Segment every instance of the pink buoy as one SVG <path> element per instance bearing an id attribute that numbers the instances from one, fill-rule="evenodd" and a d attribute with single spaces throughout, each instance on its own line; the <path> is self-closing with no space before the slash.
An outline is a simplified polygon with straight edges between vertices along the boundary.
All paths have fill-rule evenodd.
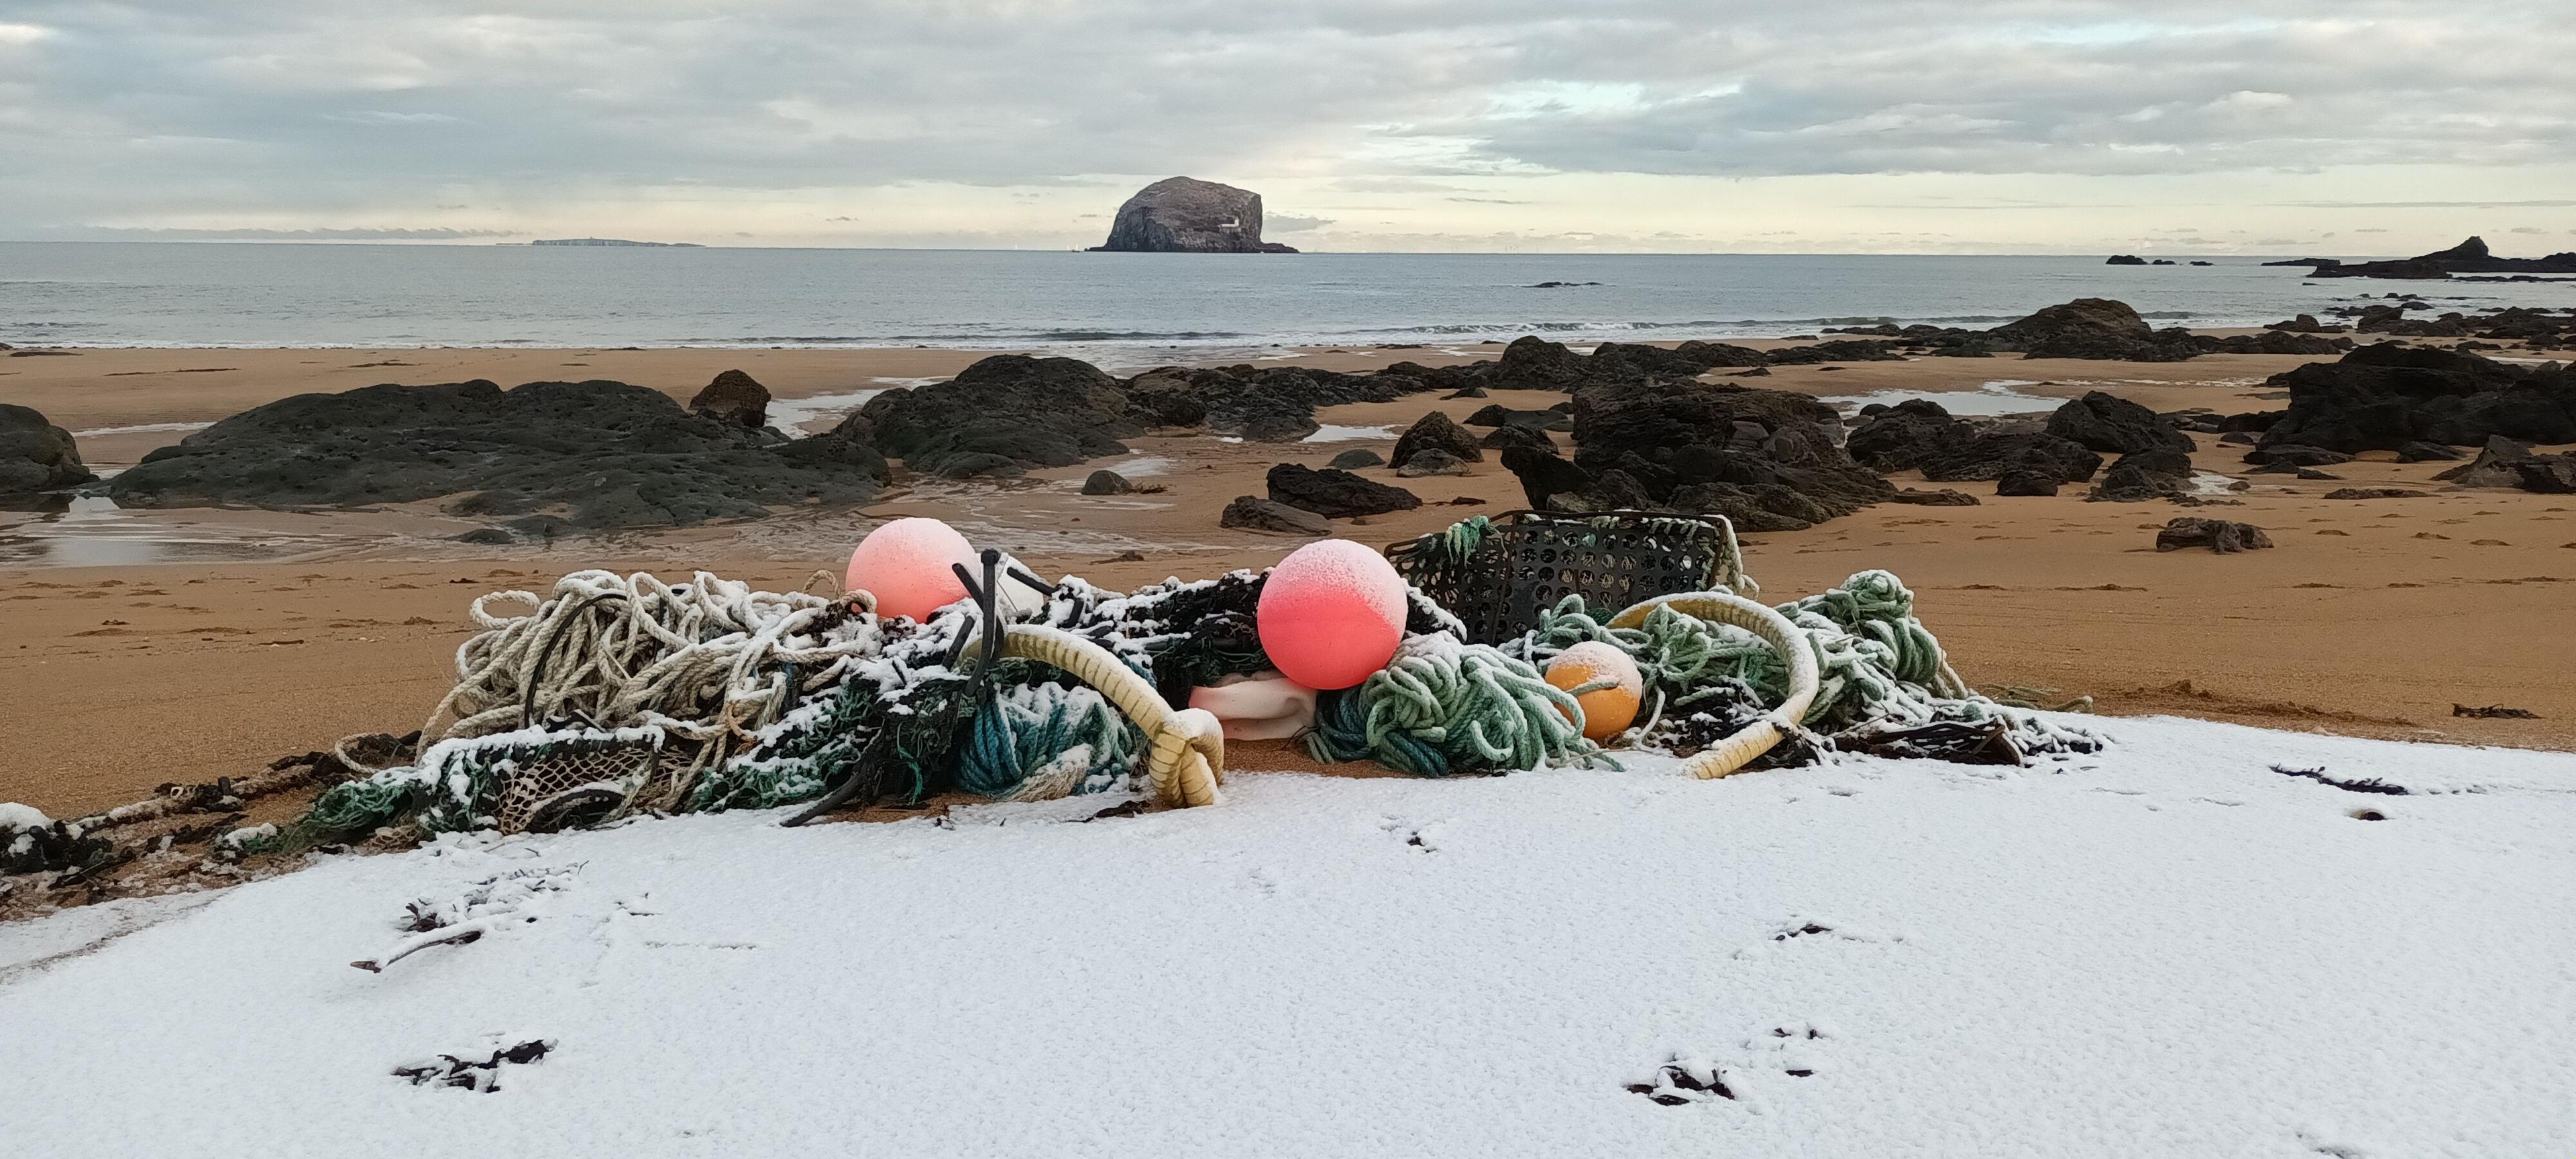
<path id="1" fill-rule="evenodd" d="M 1387 665 L 1401 640 L 1407 609 L 1406 586 L 1388 561 L 1372 549 L 1348 540 L 1326 539 L 1298 548 L 1274 568 L 1265 582 L 1257 609 L 1258 635 L 1275 668 L 1294 683 L 1322 691 L 1356 686 Z"/>
<path id="2" fill-rule="evenodd" d="M 966 597 L 965 586 L 951 570 L 951 564 L 965 564 L 971 572 L 977 567 L 975 550 L 966 538 L 941 520 L 909 516 L 889 522 L 870 532 L 852 552 L 845 579 L 846 589 L 872 592 L 880 616 L 903 616 L 922 622 L 938 609 Z"/>

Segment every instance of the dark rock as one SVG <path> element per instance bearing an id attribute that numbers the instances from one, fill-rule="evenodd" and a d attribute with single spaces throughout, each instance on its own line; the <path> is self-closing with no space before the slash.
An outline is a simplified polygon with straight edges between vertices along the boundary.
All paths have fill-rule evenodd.
<path id="1" fill-rule="evenodd" d="M 2296 467 L 2291 469 L 2297 479 L 2309 481 L 2341 481 L 2343 477 L 2327 472 L 2310 468 Z"/>
<path id="2" fill-rule="evenodd" d="M 1490 385 L 1497 388 L 1543 390 L 1568 390 L 1589 376 L 1591 368 L 1584 356 L 1576 354 L 1563 344 L 1531 336 L 1522 336 L 1508 344 L 1491 371 Z"/>
<path id="3" fill-rule="evenodd" d="M 2193 466 L 2187 453 L 2167 447 L 2158 447 L 2129 452 L 2113 463 L 2088 498 L 2096 501 L 2135 502 L 2168 497 L 2186 492 L 2193 474 Z"/>
<path id="4" fill-rule="evenodd" d="M 1335 469 L 1346 470 L 1356 470 L 1385 465 L 1388 461 L 1376 451 L 1364 448 L 1355 448 L 1341 452 L 1328 462 L 1328 466 Z"/>
<path id="5" fill-rule="evenodd" d="M 2559 253 L 2536 259 L 2496 258 L 2480 237 L 2472 236 L 2454 247 L 2408 259 L 2340 264 L 2316 269 L 2315 276 L 2429 280 L 2449 278 L 2457 274 L 2523 273 L 2528 274 L 2576 274 L 2576 252 Z"/>
<path id="6" fill-rule="evenodd" d="M 1488 393 L 1483 387 L 1477 386 L 1464 387 L 1442 396 L 1443 400 L 1471 399 L 1480 399 L 1489 397 Z"/>
<path id="7" fill-rule="evenodd" d="M 2537 455 L 2529 445 L 2499 436 L 2492 438 L 2473 461 L 2438 473 L 2434 478 L 2469 487 L 2509 487 L 2536 493 L 2553 494 L 2576 494 L 2576 454 Z"/>
<path id="8" fill-rule="evenodd" d="M 1726 377 L 1736 378 L 1767 377 L 1772 375 L 1772 371 L 1765 366 L 1728 374 Z"/>
<path id="9" fill-rule="evenodd" d="M 2457 460 L 2464 457 L 2460 451 L 2447 445 L 2418 440 L 2406 443 L 2397 449 L 2397 460 L 2402 463 Z"/>
<path id="10" fill-rule="evenodd" d="M 1139 489 L 1127 478 L 1113 471 L 1103 469 L 1094 471 L 1087 477 L 1080 490 L 1081 494 L 1095 496 L 1111 496 L 1133 494 Z"/>
<path id="11" fill-rule="evenodd" d="M 2149 264 L 2145 259 L 2135 255 L 2117 254 L 2107 258 L 2104 264 L 2109 265 L 2136 266 L 2143 266 Z"/>
<path id="12" fill-rule="evenodd" d="M 1572 511 L 1583 504 L 1581 498 L 1594 484 L 1594 476 L 1550 450 L 1511 445 L 1502 449 L 1499 457 L 1502 465 L 1521 481 L 1528 507 L 1539 510 Z M 1559 496 L 1572 497 L 1571 505 L 1557 501 Z"/>
<path id="13" fill-rule="evenodd" d="M 1928 491 L 1910 488 L 1902 488 L 1889 497 L 1891 501 L 1902 504 L 1932 506 L 1961 506 L 1980 505 L 1980 501 L 1975 496 L 1952 489 L 1940 489 Z"/>
<path id="14" fill-rule="evenodd" d="M 2242 460 L 2250 464 L 2279 465 L 2294 467 L 2310 467 L 2335 465 L 2352 461 L 2351 455 L 2318 447 L 2289 444 L 2266 444 L 2246 453 Z"/>
<path id="15" fill-rule="evenodd" d="M 1915 397 L 1872 412 L 1846 436 L 1846 450 L 1857 461 L 1874 470 L 1888 473 L 1920 468 L 1926 460 L 1959 447 L 1975 437 L 1977 429 L 1974 423 L 1953 417 L 1939 403 Z"/>
<path id="16" fill-rule="evenodd" d="M 1220 522 L 1221 527 L 1279 533 L 1314 536 L 1329 535 L 1332 531 L 1332 524 L 1322 516 L 1301 509 L 1251 495 L 1243 495 L 1234 499 L 1221 513 Z"/>
<path id="17" fill-rule="evenodd" d="M 1772 349 L 1764 355 L 1770 365 L 1806 365 L 1833 362 L 1902 360 L 1903 356 L 1895 352 L 1893 343 L 1856 340 L 1838 340 L 1807 345 Z"/>
<path id="18" fill-rule="evenodd" d="M 1998 477 L 1995 494 L 2001 497 L 2048 497 L 2057 495 L 2061 484 L 2056 477 L 2046 471 L 2027 469 L 2013 469 Z"/>
<path id="19" fill-rule="evenodd" d="M 0 403 L 0 496 L 66 488 L 92 482 L 97 478 L 81 461 L 75 439 L 66 429 L 50 424 L 42 414 L 25 406 Z"/>
<path id="20" fill-rule="evenodd" d="M 1499 450 L 1515 446 L 1524 446 L 1552 454 L 1556 452 L 1556 444 L 1543 428 L 1521 425 L 1505 425 L 1494 428 L 1478 442 L 1482 449 Z"/>
<path id="21" fill-rule="evenodd" d="M 1415 452 L 1396 468 L 1395 472 L 1399 477 L 1412 478 L 1435 476 L 1463 476 L 1471 473 L 1466 461 L 1446 450 L 1438 448 L 1425 448 Z"/>
<path id="22" fill-rule="evenodd" d="M 1431 411 L 1415 421 L 1399 438 L 1389 456 L 1389 462 L 1400 469 L 1410 464 L 1415 456 L 1431 450 L 1445 451 L 1453 460 L 1467 462 L 1482 461 L 1484 457 L 1476 435 L 1438 411 Z"/>
<path id="23" fill-rule="evenodd" d="M 1132 414 L 1131 401 L 1117 381 L 1088 364 L 1068 358 L 998 355 L 979 360 L 948 382 L 913 388 L 894 388 L 869 401 L 860 413 L 872 423 L 876 448 L 918 470 L 951 475 L 994 473 L 986 468 L 962 466 L 995 456 L 1019 467 L 1067 467 L 1091 458 L 1125 453 L 1121 439 L 1141 433 L 1145 425 Z"/>
<path id="24" fill-rule="evenodd" d="M 2395 498 L 2415 498 L 2426 497 L 2423 493 L 2399 487 L 2360 487 L 2337 489 L 2326 493 L 2323 498 L 2335 500 L 2361 500 Z"/>
<path id="25" fill-rule="evenodd" d="M 1801 526 L 1847 514 L 1886 497 L 1893 489 L 1838 446 L 1841 419 L 1832 407 L 1804 394 L 1692 382 L 1595 381 L 1577 391 L 1573 400 L 1576 465 L 1598 478 L 1616 469 L 1634 478 L 1649 499 L 1683 510 L 1719 511 L 1731 518 L 1756 507 L 1789 524 Z"/>
<path id="26" fill-rule="evenodd" d="M 2222 444 L 2230 445 L 2253 446 L 2258 440 L 2254 434 L 2239 431 L 2222 434 L 2217 441 Z"/>
<path id="27" fill-rule="evenodd" d="M 2101 298 L 2083 298 L 2044 308 L 2022 319 L 1993 328 L 1989 333 L 1995 336 L 2026 340 L 2033 340 L 2074 332 L 2101 334 L 2146 339 L 2153 334 L 2152 328 L 2133 308 L 2120 301 Z"/>
<path id="28" fill-rule="evenodd" d="M 1926 479 L 1935 482 L 2000 480 L 2013 475 L 2046 477 L 2052 484 L 2089 482 L 2102 464 L 2100 455 L 2072 441 L 2042 432 L 1998 432 L 1979 434 L 1965 442 L 1927 456 L 1919 465 Z"/>
<path id="29" fill-rule="evenodd" d="M 1295 252 L 1291 247 L 1262 241 L 1263 209 L 1260 195 L 1231 186 L 1184 177 L 1172 177 L 1146 186 L 1119 207 L 1102 252 L 1205 252 L 1228 253 Z"/>
<path id="30" fill-rule="evenodd" d="M 2452 351 L 2381 344 L 2357 348 L 2334 363 L 2311 363 L 2271 377 L 2268 384 L 2289 390 L 2290 400 L 2285 417 L 2264 434 L 2264 445 L 2305 444 L 2345 452 L 2397 448 L 2416 441 L 2475 446 L 2496 435 L 2539 443 L 2576 442 L 2576 380 L 2563 367 L 2514 365 Z"/>
<path id="31" fill-rule="evenodd" d="M 767 426 L 766 409 L 771 399 L 770 392 L 745 372 L 735 369 L 720 373 L 686 404 L 692 413 L 721 422 L 757 429 Z"/>
<path id="32" fill-rule="evenodd" d="M 1418 508 L 1420 499 L 1404 489 L 1370 480 L 1349 472 L 1330 468 L 1319 470 L 1287 462 L 1273 467 L 1265 477 L 1270 500 L 1297 507 L 1331 518 L 1348 518 Z"/>
<path id="33" fill-rule="evenodd" d="M 2122 454 L 2164 448 L 2187 456 L 2195 445 L 2188 436 L 2143 405 L 2097 390 L 2061 406 L 2047 419 L 2046 431 L 2100 452 Z"/>
<path id="34" fill-rule="evenodd" d="M 1570 421 L 1565 413 L 1554 410 L 1523 410 L 1505 407 L 1499 404 L 1489 404 L 1468 416 L 1462 423 L 1473 426 L 1524 426 L 1544 430 L 1570 430 Z"/>
<path id="35" fill-rule="evenodd" d="M 829 435 L 778 445 L 775 435 L 690 414 L 661 392 L 614 382 L 529 383 L 507 391 L 480 380 L 435 386 L 376 386 L 342 393 L 295 396 L 238 414 L 153 453 L 109 484 L 117 503 L 132 507 L 240 505 L 280 508 L 364 506 L 458 496 L 449 510 L 467 516 L 563 512 L 567 527 L 583 530 L 696 524 L 709 519 L 757 517 L 783 505 L 871 502 L 885 479 L 882 456 Z"/>
<path id="36" fill-rule="evenodd" d="M 2221 554 L 2268 548 L 2275 546 L 2263 529 L 2244 523 L 2193 517 L 2178 517 L 2169 521 L 2156 538 L 2156 549 L 2160 552 L 2202 547 Z"/>
<path id="37" fill-rule="evenodd" d="M 2341 332 L 2342 327 L 2328 327 L 2321 324 L 2313 315 L 2301 313 L 2288 320 L 2269 324 L 2265 329 L 2276 331 L 2314 334 L 2318 333 Z"/>

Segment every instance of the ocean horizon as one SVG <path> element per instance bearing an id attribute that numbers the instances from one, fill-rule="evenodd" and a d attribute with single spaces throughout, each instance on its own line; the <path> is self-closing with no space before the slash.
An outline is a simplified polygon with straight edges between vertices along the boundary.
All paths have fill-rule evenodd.
<path id="1" fill-rule="evenodd" d="M 935 250 L 269 242 L 0 242 L 0 343 L 72 347 L 796 347 L 1037 349 L 1123 363 L 1159 350 L 1210 353 L 1281 346 L 1458 346 L 1534 333 L 1567 342 L 1751 337 L 1881 323 L 1989 326 L 2074 297 L 2116 297 L 2159 325 L 2252 326 L 2396 291 L 2422 295 L 2442 309 L 2569 305 L 2576 292 L 2568 283 L 2403 283 L 2315 280 L 2266 256 L 2204 258 L 2211 266 L 2109 266 L 2099 256 L 1763 254 L 1128 254 L 1025 250 Z"/>

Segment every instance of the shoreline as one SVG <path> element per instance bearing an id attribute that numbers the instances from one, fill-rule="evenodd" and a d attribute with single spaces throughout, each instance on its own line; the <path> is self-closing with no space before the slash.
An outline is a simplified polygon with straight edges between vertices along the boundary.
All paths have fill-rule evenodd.
<path id="1" fill-rule="evenodd" d="M 1239 444 L 1197 435 L 1129 439 L 1131 453 L 997 483 L 920 482 L 865 508 L 498 547 L 439 538 L 467 524 L 425 505 L 368 512 L 156 511 L 121 518 L 196 541 L 212 555 L 165 559 L 143 550 L 88 566 L 0 563 L 0 599 L 19 647 L 0 651 L 0 694 L 13 703 L 11 797 L 61 815 L 136 798 L 160 783 L 237 775 L 357 731 L 410 730 L 446 690 L 469 599 L 492 589 L 546 587 L 558 574 L 593 566 L 683 575 L 697 567 L 771 587 L 795 588 L 887 517 L 938 515 L 1050 576 L 1075 573 L 1112 588 L 1270 563 L 1304 540 L 1219 528 L 1217 511 L 1280 460 L 1318 464 L 1354 446 L 1386 451 L 1402 427 L 1434 409 L 1458 419 L 1488 401 L 1539 408 L 1562 395 L 1498 390 L 1491 400 L 1407 399 L 1319 409 L 1318 421 L 1359 437 L 1323 443 Z M 2296 729 L 2544 749 L 2576 750 L 2576 686 L 2557 678 L 2556 645 L 2576 632 L 2576 498 L 2495 491 L 2436 491 L 2424 499 L 2358 502 L 2323 499 L 2333 487 L 2423 483 L 2444 463 L 2400 464 L 2379 452 L 2335 469 L 2348 483 L 2256 476 L 2227 516 L 2270 528 L 2281 549 L 2238 556 L 2154 552 L 2150 541 L 2174 505 L 2086 503 L 2079 492 L 1944 508 L 1882 505 L 1803 531 L 1747 535 L 1747 563 L 1774 602 L 1824 589 L 1867 567 L 1893 570 L 1920 594 L 1924 618 L 1974 683 L 2087 695 L 2109 716 L 2171 713 Z M 396 368 L 272 349 L 226 373 L 179 373 L 192 355 L 155 350 L 24 360 L 83 428 L 176 420 L 182 406 L 233 413 L 236 401 L 384 381 L 532 380 L 536 369 L 581 370 L 687 397 L 722 369 L 743 368 L 788 402 L 850 391 L 869 379 L 950 375 L 989 351 L 453 351 Z M 1778 368 L 1750 385 L 1842 398 L 1894 390 L 1940 398 L 2002 380 L 2042 404 L 2101 388 L 2158 408 L 2268 409 L 2261 380 L 2311 359 L 2276 355 L 2210 355 L 2179 363 L 1942 358 Z M 1335 533 L 1378 547 L 1525 505 L 1516 480 L 1489 457 L 1466 476 L 1394 480 L 1423 498 L 1424 508 L 1337 523 Z M 1303 351 L 1300 364 L 1347 368 L 1493 355 L 1490 346 L 1449 357 L 1412 349 Z M 1099 467 L 1133 469 L 1170 489 L 1161 495 L 1082 497 L 1080 480 Z M 82 441 L 108 467 L 180 436 L 159 430 Z M 2527 707 L 2539 720 L 2452 719 L 2451 704 Z M 293 559 L 225 557 L 220 551 L 249 541 L 302 546 Z M 2203 470 L 2242 475 L 2231 449 L 2197 436 Z M 0 542 L 25 538 L 30 516 L 0 512 Z M 0 397 L 24 398 L 25 377 L 0 379 Z"/>

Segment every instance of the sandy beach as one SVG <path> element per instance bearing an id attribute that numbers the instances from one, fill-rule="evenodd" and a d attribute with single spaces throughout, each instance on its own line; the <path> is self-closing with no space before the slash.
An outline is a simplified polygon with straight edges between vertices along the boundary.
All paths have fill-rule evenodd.
<path id="1" fill-rule="evenodd" d="M 838 562 L 869 526 L 896 515 L 937 515 L 1039 567 L 1116 587 L 1272 563 L 1299 541 L 1218 527 L 1217 512 L 1279 460 L 1319 463 L 1352 446 L 1385 450 L 1401 427 L 1434 408 L 1459 419 L 1483 403 L 1422 397 L 1322 410 L 1327 440 L 1280 446 L 1181 436 L 1132 439 L 1132 454 L 1001 483 L 920 482 L 867 509 L 519 547 L 472 546 L 443 538 L 472 525 L 425 508 L 325 514 L 188 510 L 134 513 L 0 513 L 16 564 L 0 568 L 9 646 L 0 653 L 10 797 L 62 815 L 131 799 L 160 783 L 238 774 L 353 732 L 416 728 L 450 683 L 453 648 L 473 631 L 465 604 L 491 589 L 543 590 L 558 574 L 590 566 L 681 575 L 698 568 L 772 587 L 795 587 Z M 2576 748 L 2576 687 L 2560 677 L 2557 654 L 2576 627 L 2576 501 L 2521 492 L 2439 490 L 2419 499 L 2325 500 L 2334 487 L 2425 483 L 2443 464 L 2397 464 L 2376 453 L 2336 469 L 2342 483 L 2257 475 L 2225 516 L 2268 528 L 2281 549 L 2228 557 L 2151 548 L 2172 505 L 2087 503 L 2076 492 L 1955 507 L 1878 506 L 1806 531 L 1748 536 L 1748 565 L 1774 600 L 1820 590 L 1873 566 L 1900 574 L 1968 677 L 1985 688 L 2035 689 L 2115 715 L 2171 713 L 2338 733 L 2556 749 Z M 792 409 L 802 400 L 848 409 L 852 393 L 952 374 L 989 350 L 106 350 L 0 361 L 0 394 L 77 431 L 148 427 L 80 439 L 92 465 L 112 470 L 210 420 L 290 394 L 400 382 L 603 377 L 688 396 L 725 368 L 749 371 Z M 2305 358 L 2217 354 L 2179 363 L 1954 358 L 1776 368 L 1760 385 L 1840 399 L 1903 392 L 2038 408 L 2100 388 L 2160 410 L 2266 408 L 2261 381 Z M 1380 546 L 1524 504 L 1515 478 L 1490 460 L 1465 477 L 1405 480 L 1424 508 L 1343 523 L 1343 534 Z M 1272 358 L 1339 369 L 1491 357 L 1494 347 L 1283 350 Z M 1161 494 L 1086 498 L 1079 481 L 1104 465 L 1167 489 Z M 2539 720 L 2454 718 L 2453 705 L 2524 707 Z M 2235 474 L 2233 452 L 2200 435 L 2202 469 Z M 1562 396 L 1500 392 L 1491 401 L 1536 409 Z M 64 566 L 103 550 L 116 566 Z"/>

